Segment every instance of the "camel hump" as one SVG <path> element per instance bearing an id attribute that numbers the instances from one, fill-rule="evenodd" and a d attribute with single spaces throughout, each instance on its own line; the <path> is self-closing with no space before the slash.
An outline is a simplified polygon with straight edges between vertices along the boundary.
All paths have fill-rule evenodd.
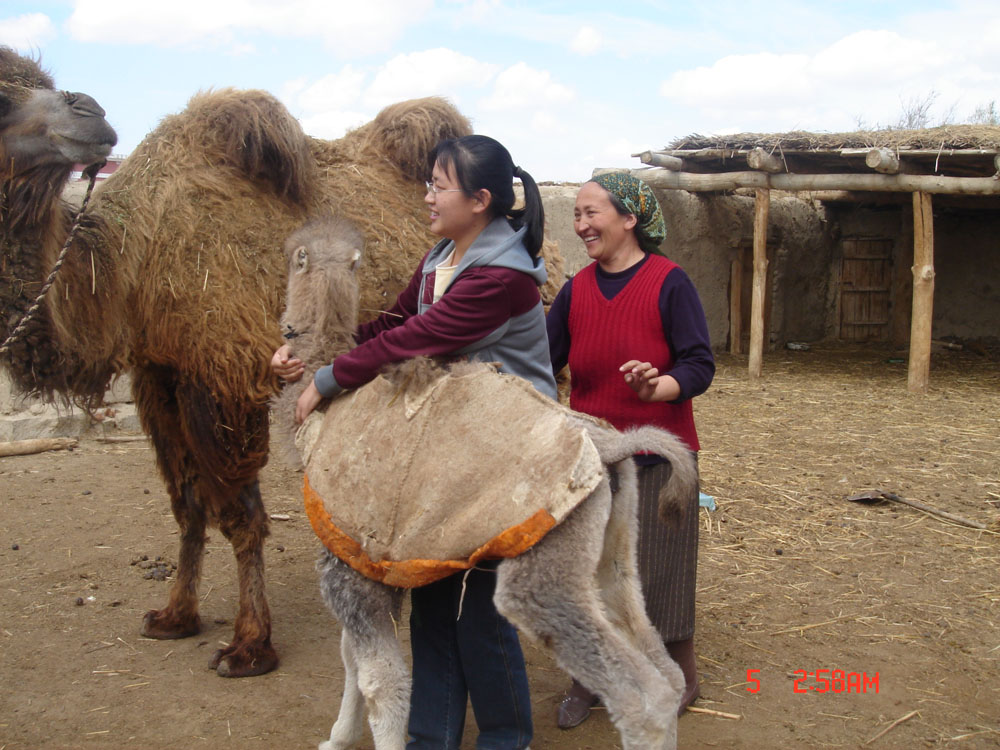
<path id="1" fill-rule="evenodd" d="M 404 175 L 420 183 L 429 178 L 431 167 L 428 162 L 433 149 L 441 141 L 471 134 L 472 130 L 470 123 L 449 101 L 441 97 L 426 97 L 399 102 L 386 107 L 369 123 L 354 131 L 354 137 L 360 137 L 362 148 L 380 155 L 396 165 Z"/>
<path id="2" fill-rule="evenodd" d="M 42 68 L 37 60 L 23 56 L 10 47 L 0 45 L 0 116 L 5 116 L 19 103 L 24 101 L 32 89 L 54 89 L 54 82 L 50 75 Z"/>
<path id="3" fill-rule="evenodd" d="M 251 177 L 271 184 L 278 195 L 303 204 L 306 200 L 309 186 L 314 180 L 315 166 L 307 137 L 298 122 L 281 102 L 265 91 L 225 89 L 198 93 L 189 102 L 184 118 L 186 126 L 202 138 L 211 133 L 216 134 L 219 156 Z"/>

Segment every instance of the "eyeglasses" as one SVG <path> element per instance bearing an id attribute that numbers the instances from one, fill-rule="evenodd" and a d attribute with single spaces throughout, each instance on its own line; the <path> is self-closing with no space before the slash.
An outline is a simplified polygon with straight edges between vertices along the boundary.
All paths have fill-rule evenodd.
<path id="1" fill-rule="evenodd" d="M 425 184 L 428 192 L 436 194 L 448 192 L 464 192 L 460 189 L 443 189 L 436 186 L 433 182 L 427 181 Z"/>

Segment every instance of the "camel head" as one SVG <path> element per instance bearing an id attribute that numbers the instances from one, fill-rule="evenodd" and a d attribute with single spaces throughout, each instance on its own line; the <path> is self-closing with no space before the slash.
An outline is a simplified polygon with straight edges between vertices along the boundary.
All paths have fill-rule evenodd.
<path id="1" fill-rule="evenodd" d="M 104 160 L 117 142 L 117 135 L 105 118 L 105 112 L 92 97 L 85 94 L 55 90 L 52 80 L 34 61 L 19 55 L 9 48 L 0 48 L 0 154 L 5 170 L 16 176 L 35 170 L 60 170 L 67 177 L 75 164 L 90 165 Z"/>
<path id="2" fill-rule="evenodd" d="M 58 341 L 48 303 L 27 315 L 70 227 L 70 211 L 60 197 L 75 165 L 101 164 L 118 140 L 115 133 L 104 117 L 104 110 L 88 95 L 55 90 L 51 77 L 35 61 L 0 46 L 0 252 L 0 341 L 19 328 L 19 336 L 6 343 L 0 363 L 8 367 L 17 390 L 52 397 L 58 393 L 79 403 L 98 404 L 117 363 L 105 354 L 86 364 Z M 97 266 L 85 265 L 84 274 L 95 273 Z M 87 296 L 85 300 L 99 306 L 100 298 Z M 93 219 L 86 219 L 87 228 L 93 229 Z M 71 273 L 63 269 L 62 279 Z"/>

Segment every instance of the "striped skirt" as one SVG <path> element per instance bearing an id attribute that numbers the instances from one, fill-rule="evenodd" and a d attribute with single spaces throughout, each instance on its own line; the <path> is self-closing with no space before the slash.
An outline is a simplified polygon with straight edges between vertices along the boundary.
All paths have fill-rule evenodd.
<path id="1" fill-rule="evenodd" d="M 648 616 L 666 643 L 685 640 L 693 637 L 695 626 L 695 599 L 699 522 L 699 504 L 697 491 L 692 497 L 679 527 L 668 529 L 658 517 L 658 493 L 670 477 L 671 467 L 669 462 L 638 467 L 639 509 L 638 568 Z"/>

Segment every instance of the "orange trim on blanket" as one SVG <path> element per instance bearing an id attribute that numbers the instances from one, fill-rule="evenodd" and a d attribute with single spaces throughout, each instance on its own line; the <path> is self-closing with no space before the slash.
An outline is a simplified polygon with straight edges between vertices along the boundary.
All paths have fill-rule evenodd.
<path id="1" fill-rule="evenodd" d="M 326 548 L 340 559 L 365 576 L 390 586 L 409 588 L 426 585 L 459 571 L 469 569 L 481 560 L 514 557 L 528 550 L 556 525 L 556 519 L 543 508 L 523 522 L 507 529 L 473 552 L 466 560 L 434 560 L 416 559 L 401 561 L 384 560 L 375 562 L 364 552 L 359 543 L 335 525 L 326 510 L 323 500 L 313 489 L 305 476 L 303 490 L 305 508 L 313 529 Z"/>

